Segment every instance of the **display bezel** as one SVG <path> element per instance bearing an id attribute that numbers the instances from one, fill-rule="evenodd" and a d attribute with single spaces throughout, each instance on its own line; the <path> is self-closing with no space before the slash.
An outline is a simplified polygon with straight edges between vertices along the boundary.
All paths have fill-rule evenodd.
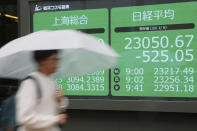
<path id="1" fill-rule="evenodd" d="M 99 96 L 69 96 L 70 100 L 70 104 L 69 108 L 72 109 L 83 109 L 104 110 L 119 110 L 140 111 L 152 111 L 173 112 L 197 112 L 197 105 L 196 107 L 197 101 L 196 103 L 197 98 L 186 98 L 180 97 L 182 98 L 168 97 L 115 97 L 109 96 L 105 97 Z M 30 3 L 43 2 L 51 3 L 49 2 L 51 1 L 42 0 L 44 1 L 38 0 L 18 0 L 18 13 L 19 19 L 18 30 L 18 34 L 19 36 L 23 36 L 32 32 L 32 14 L 30 6 Z M 166 0 L 164 0 L 158 1 L 154 0 L 147 2 L 143 0 L 136 0 L 114 1 L 114 4 L 112 4 L 107 0 L 93 0 L 93 1 L 93 2 L 98 3 L 97 1 L 101 2 L 98 4 L 98 8 L 109 8 L 115 7 L 118 3 L 120 7 L 124 6 L 129 3 L 131 4 L 129 5 L 136 6 L 152 4 L 167 4 Z M 80 2 L 84 4 L 87 1 L 92 1 L 92 0 L 72 0 L 72 1 L 76 1 Z M 184 0 L 177 0 L 169 3 L 185 2 L 189 2 L 190 1 Z M 105 1 L 107 4 L 103 4 Z M 96 9 L 92 7 L 91 9 Z M 108 4 L 110 4 L 110 7 L 107 6 L 109 6 Z M 84 8 L 86 7 L 83 4 Z M 109 39 L 110 41 L 110 36 Z"/>

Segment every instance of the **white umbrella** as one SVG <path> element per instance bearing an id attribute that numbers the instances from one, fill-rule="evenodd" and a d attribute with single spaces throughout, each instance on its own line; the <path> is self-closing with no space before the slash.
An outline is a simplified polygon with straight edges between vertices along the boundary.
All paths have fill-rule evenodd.
<path id="1" fill-rule="evenodd" d="M 58 30 L 56 31 L 38 31 L 14 40 L 10 42 L 4 46 L 0 49 L 0 77 L 12 78 L 16 78 L 21 79 L 27 76 L 31 72 L 36 70 L 37 66 L 32 59 L 32 51 L 39 50 L 47 50 L 56 49 L 61 50 L 60 55 L 60 63 L 59 67 L 57 71 L 54 75 L 57 77 L 63 77 L 78 76 L 109 68 L 115 65 L 119 56 L 116 52 L 107 45 L 99 42 L 97 38 L 81 32 L 73 30 Z"/>

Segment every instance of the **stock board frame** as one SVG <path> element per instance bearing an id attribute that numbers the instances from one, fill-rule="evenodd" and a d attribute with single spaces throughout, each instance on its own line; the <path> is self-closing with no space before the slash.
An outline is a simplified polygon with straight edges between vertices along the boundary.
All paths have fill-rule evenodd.
<path id="1" fill-rule="evenodd" d="M 103 96 L 95 97 L 81 96 L 74 97 L 76 96 L 71 96 L 70 99 L 70 104 L 69 109 L 77 109 L 98 110 L 109 110 L 130 111 L 148 111 L 169 112 L 180 112 L 197 113 L 197 98 L 180 98 L 158 97 L 101 97 Z M 35 2 L 51 2 L 48 0 L 18 0 L 17 4 L 18 8 L 19 23 L 18 24 L 18 36 L 20 37 L 25 35 L 31 33 L 31 21 L 30 6 L 30 2 L 34 3 Z M 134 5 L 147 4 L 142 0 L 130 0 L 130 3 Z M 177 1 L 173 1 L 173 3 L 178 2 L 186 2 L 186 0 L 175 0 Z M 89 0 L 87 0 L 75 0 L 73 1 L 85 2 Z M 159 4 L 165 3 L 165 0 L 161 0 Z M 157 2 L 153 2 L 150 4 L 158 4 Z M 108 0 L 101 0 L 104 1 L 108 2 Z"/>

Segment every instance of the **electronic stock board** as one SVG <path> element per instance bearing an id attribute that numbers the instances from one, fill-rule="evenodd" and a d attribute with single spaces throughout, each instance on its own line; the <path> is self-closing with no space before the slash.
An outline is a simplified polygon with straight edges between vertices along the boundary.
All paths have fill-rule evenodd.
<path id="1" fill-rule="evenodd" d="M 194 12 L 197 12 L 197 2 L 188 2 L 174 3 L 124 7 L 114 7 L 110 9 L 106 8 L 86 9 L 74 9 L 75 4 L 74 3 L 57 3 L 50 5 L 43 5 L 38 3 L 31 5 L 34 10 L 32 17 L 32 31 L 45 30 L 74 29 L 80 30 L 99 38 L 99 41 L 109 43 L 111 47 L 119 53 L 121 57 L 117 66 L 110 71 L 106 70 L 100 71 L 84 76 L 57 79 L 57 82 L 60 87 L 64 89 L 66 95 L 85 96 L 117 96 L 168 97 L 193 97 L 197 96 L 197 90 L 194 89 L 197 85 L 195 81 L 196 75 L 196 55 L 195 51 L 197 47 L 195 43 L 197 42 L 195 35 L 197 32 L 195 26 L 197 22 L 197 17 L 195 17 Z"/>
<path id="2" fill-rule="evenodd" d="M 109 44 L 113 49 L 119 53 L 120 58 L 116 66 L 108 70 L 103 70 L 83 76 L 77 77 L 62 78 L 56 79 L 58 87 L 63 89 L 66 95 L 73 99 L 84 100 L 85 104 L 88 108 L 105 109 L 142 110 L 155 110 L 166 111 L 166 107 L 172 104 L 176 106 L 168 111 L 180 111 L 178 107 L 183 106 L 180 102 L 195 102 L 197 95 L 197 72 L 196 47 L 197 40 L 196 35 L 197 31 L 196 27 L 197 19 L 195 12 L 197 12 L 197 1 L 187 1 L 183 0 L 173 1 L 166 0 L 162 1 L 150 0 L 151 1 L 137 0 L 125 0 L 121 1 L 107 0 L 103 0 L 99 1 L 95 0 L 42 1 L 37 0 L 29 0 L 28 4 L 30 12 L 29 18 L 29 22 L 24 24 L 29 25 L 29 30 L 25 33 L 43 30 L 75 29 L 89 34 L 98 38 L 101 43 Z M 191 112 L 192 103 L 189 104 L 188 108 L 181 111 Z M 92 104 L 87 104 L 92 100 L 96 100 L 101 106 L 94 105 L 93 101 Z M 140 108 L 144 103 L 150 106 L 145 106 L 147 109 Z M 28 19 L 22 17 L 23 21 Z M 147 104 L 147 100 L 151 100 Z M 23 26 L 21 23 L 21 30 Z M 163 105 L 163 103 L 168 103 Z"/>

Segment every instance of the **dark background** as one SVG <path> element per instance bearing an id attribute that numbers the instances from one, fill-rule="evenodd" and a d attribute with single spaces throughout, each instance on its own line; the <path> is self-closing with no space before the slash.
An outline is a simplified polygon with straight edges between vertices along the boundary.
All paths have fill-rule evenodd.
<path id="1" fill-rule="evenodd" d="M 12 18 L 6 17 L 3 15 L 8 14 L 13 16 L 17 16 L 17 0 L 0 0 L 0 35 L 0 48 L 8 42 L 16 38 L 17 38 L 18 30 L 17 26 L 18 22 L 17 20 Z M 5 79 L 0 78 L 0 103 L 7 97 L 11 95 L 15 90 L 16 86 L 18 83 L 19 82 L 15 80 Z"/>
<path id="2" fill-rule="evenodd" d="M 0 19 L 0 47 L 1 47 L 6 43 L 16 38 L 17 38 L 17 21 L 15 19 L 9 18 L 4 16 L 4 14 L 8 14 L 13 16 L 17 16 L 17 0 L 0 0 L 0 14 L 1 12 Z"/>

